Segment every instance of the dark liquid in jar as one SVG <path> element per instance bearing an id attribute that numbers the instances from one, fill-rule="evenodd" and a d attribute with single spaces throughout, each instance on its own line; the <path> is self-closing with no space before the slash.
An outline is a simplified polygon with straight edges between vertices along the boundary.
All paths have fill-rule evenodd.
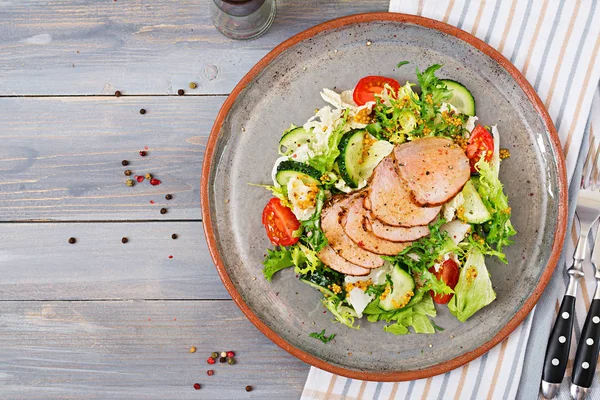
<path id="1" fill-rule="evenodd" d="M 230 15 L 240 17 L 246 16 L 251 14 L 257 11 L 264 4 L 265 0 L 215 0 L 215 4 L 224 12 Z"/>

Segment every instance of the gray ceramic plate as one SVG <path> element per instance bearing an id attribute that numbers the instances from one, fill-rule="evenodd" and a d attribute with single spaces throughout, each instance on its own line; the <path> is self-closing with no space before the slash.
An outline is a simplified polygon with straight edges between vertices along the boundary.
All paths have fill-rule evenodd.
<path id="1" fill-rule="evenodd" d="M 566 178 L 556 133 L 549 116 L 532 88 L 509 62 L 489 46 L 459 29 L 428 19 L 400 14 L 379 13 L 352 16 L 328 22 L 304 32 L 281 44 L 255 66 L 233 91 L 218 115 L 207 148 L 203 169 L 202 196 L 205 230 L 211 253 L 225 285 L 239 306 L 259 329 L 280 346 L 307 362 L 338 374 L 368 380 L 406 380 L 435 375 L 457 367 L 484 353 L 508 335 L 524 318 L 534 305 L 554 270 L 565 233 L 566 205 Z M 291 269 L 280 273 L 269 283 L 262 276 L 261 268 L 266 248 L 271 247 L 261 224 L 261 212 L 271 194 L 247 183 L 270 183 L 270 172 L 277 155 L 277 140 L 290 123 L 303 124 L 323 102 L 319 95 L 321 88 L 350 89 L 365 75 L 382 75 L 415 82 L 415 65 L 422 69 L 434 63 L 444 64 L 438 76 L 460 81 L 472 91 L 477 103 L 477 113 L 482 123 L 498 125 L 503 147 L 510 149 L 512 157 L 504 162 L 501 174 L 513 211 L 513 222 L 518 232 L 514 245 L 507 249 L 508 266 L 489 259 L 488 265 L 498 300 L 461 324 L 441 306 L 435 322 L 446 329 L 433 335 L 394 336 L 382 331 L 382 324 L 362 323 L 359 331 L 331 323 L 331 317 L 320 304 L 319 293 L 298 281 Z M 323 344 L 307 335 L 324 328 L 337 335 L 334 343 Z M 412 64 L 396 69 L 396 63 L 409 59 Z"/>

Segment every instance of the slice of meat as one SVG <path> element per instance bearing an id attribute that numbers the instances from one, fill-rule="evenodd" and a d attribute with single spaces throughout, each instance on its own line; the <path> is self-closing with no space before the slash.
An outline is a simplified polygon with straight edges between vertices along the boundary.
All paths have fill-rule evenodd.
<path id="1" fill-rule="evenodd" d="M 365 201 L 365 207 L 369 208 L 377 219 L 389 225 L 396 226 L 410 227 L 426 225 L 434 219 L 438 214 L 441 207 L 422 207 L 417 205 L 412 201 L 410 192 L 406 189 L 397 172 L 392 157 L 388 156 L 381 161 L 374 171 L 370 181 L 370 189 L 368 201 Z"/>
<path id="2" fill-rule="evenodd" d="M 382 239 L 394 242 L 406 242 L 413 241 L 426 236 L 430 233 L 428 226 L 402 227 L 388 225 L 375 218 L 371 213 L 367 215 L 369 225 L 370 223 L 370 228 L 374 235 Z"/>
<path id="3" fill-rule="evenodd" d="M 371 270 L 370 269 L 361 267 L 350 262 L 340 256 L 335 252 L 331 246 L 327 245 L 318 253 L 318 256 L 321 261 L 332 269 L 344 274 L 348 275 L 359 276 L 363 276 L 369 274 Z"/>
<path id="4" fill-rule="evenodd" d="M 410 243 L 402 243 L 389 241 L 376 236 L 373 233 L 370 229 L 370 224 L 367 217 L 367 211 L 363 206 L 364 195 L 362 194 L 355 197 L 353 201 L 351 202 L 342 222 L 346 235 L 360 247 L 377 254 L 386 255 L 396 255 L 410 245 Z"/>
<path id="5" fill-rule="evenodd" d="M 340 197 L 335 199 L 322 211 L 321 218 L 321 227 L 330 245 L 338 255 L 350 262 L 364 268 L 377 268 L 382 266 L 384 262 L 378 255 L 361 248 L 352 241 L 346 234 L 343 229 L 341 222 L 349 205 L 353 201 L 354 196 Z"/>
<path id="6" fill-rule="evenodd" d="M 438 137 L 427 137 L 396 146 L 394 152 L 399 175 L 411 193 L 414 201 L 418 204 L 424 206 L 433 206 L 445 203 L 459 192 L 470 177 L 470 168 L 469 161 L 462 149 L 449 139 Z"/>

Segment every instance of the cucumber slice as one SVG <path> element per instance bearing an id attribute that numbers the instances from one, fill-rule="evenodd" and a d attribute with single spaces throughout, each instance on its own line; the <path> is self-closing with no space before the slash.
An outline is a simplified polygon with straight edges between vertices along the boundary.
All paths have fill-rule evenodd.
<path id="1" fill-rule="evenodd" d="M 470 179 L 465 185 L 462 191 L 464 202 L 461 207 L 462 207 L 464 211 L 460 213 L 459 217 L 467 222 L 474 224 L 479 224 L 487 221 L 491 219 L 491 215 L 478 193 L 472 181 Z"/>
<path id="2" fill-rule="evenodd" d="M 338 163 L 341 176 L 351 188 L 357 188 L 361 179 L 360 172 L 361 160 L 362 162 L 363 142 L 364 138 L 367 133 L 364 129 L 358 129 L 356 130 L 352 130 L 345 134 L 341 140 L 338 147 L 340 151 L 340 155 Z"/>
<path id="3" fill-rule="evenodd" d="M 297 127 L 289 131 L 283 135 L 279 142 L 279 153 L 282 155 L 288 156 L 294 152 L 297 148 L 303 145 L 312 141 L 314 137 L 313 133 L 308 131 L 301 127 Z"/>
<path id="4" fill-rule="evenodd" d="M 442 83 L 446 85 L 448 89 L 452 91 L 452 97 L 446 101 L 456 108 L 462 113 L 469 116 L 475 116 L 476 111 L 475 106 L 475 101 L 471 93 L 465 86 L 458 82 L 451 80 L 441 80 Z"/>
<path id="5" fill-rule="evenodd" d="M 410 300 L 414 295 L 415 284 L 411 275 L 396 265 L 390 273 L 390 277 L 393 284 L 393 289 L 384 299 L 379 301 L 379 307 L 386 311 L 390 311 L 402 308 L 407 305 Z"/>
<path id="6" fill-rule="evenodd" d="M 276 176 L 277 182 L 282 186 L 287 186 L 287 184 L 292 177 L 296 177 L 302 180 L 306 184 L 314 184 L 319 185 L 321 184 L 320 179 L 321 174 L 314 168 L 299 162 L 289 160 L 281 162 L 278 166 Z"/>

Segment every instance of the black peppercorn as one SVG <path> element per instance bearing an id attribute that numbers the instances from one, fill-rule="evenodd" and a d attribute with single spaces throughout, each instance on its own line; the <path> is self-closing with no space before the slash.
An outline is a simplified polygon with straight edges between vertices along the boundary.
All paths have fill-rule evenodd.
<path id="1" fill-rule="evenodd" d="M 70 237 L 68 240 L 68 241 L 70 244 L 74 244 L 76 243 L 76 239 L 74 237 Z"/>
<path id="2" fill-rule="evenodd" d="M 176 234 L 172 234 L 171 237 L 173 240 L 177 239 L 178 237 L 178 235 Z"/>
<path id="3" fill-rule="evenodd" d="M 185 92 L 184 91 L 183 89 L 179 89 L 178 92 L 177 92 L 179 96 L 183 96 Z"/>
<path id="4" fill-rule="evenodd" d="M 123 237 L 121 240 L 123 244 L 127 243 L 128 242 L 128 238 L 127 237 Z"/>
<path id="5" fill-rule="evenodd" d="M 165 194 L 165 198 L 166 200 L 170 200 L 172 199 L 172 195 L 171 194 L 167 194 L 166 196 Z"/>
<path id="6" fill-rule="evenodd" d="M 253 390 L 253 387 L 249 385 L 248 384 L 245 388 L 246 391 L 249 392 Z"/>
<path id="7" fill-rule="evenodd" d="M 115 90 L 115 95 L 116 97 L 120 97 L 121 95 L 121 93 L 118 89 L 116 92 Z"/>
<path id="8" fill-rule="evenodd" d="M 139 112 L 141 113 L 139 114 L 143 114 L 142 115 L 146 113 L 146 110 L 142 108 Z"/>
<path id="9" fill-rule="evenodd" d="M 122 163 L 123 167 L 124 166 L 130 165 L 129 164 L 128 160 L 123 160 Z"/>
<path id="10" fill-rule="evenodd" d="M 219 360 L 220 363 L 225 363 L 227 360 L 227 358 L 225 357 L 220 357 Z"/>
<path id="11" fill-rule="evenodd" d="M 165 214 L 167 213 L 167 209 L 165 208 L 161 208 L 160 211 L 161 214 Z"/>

